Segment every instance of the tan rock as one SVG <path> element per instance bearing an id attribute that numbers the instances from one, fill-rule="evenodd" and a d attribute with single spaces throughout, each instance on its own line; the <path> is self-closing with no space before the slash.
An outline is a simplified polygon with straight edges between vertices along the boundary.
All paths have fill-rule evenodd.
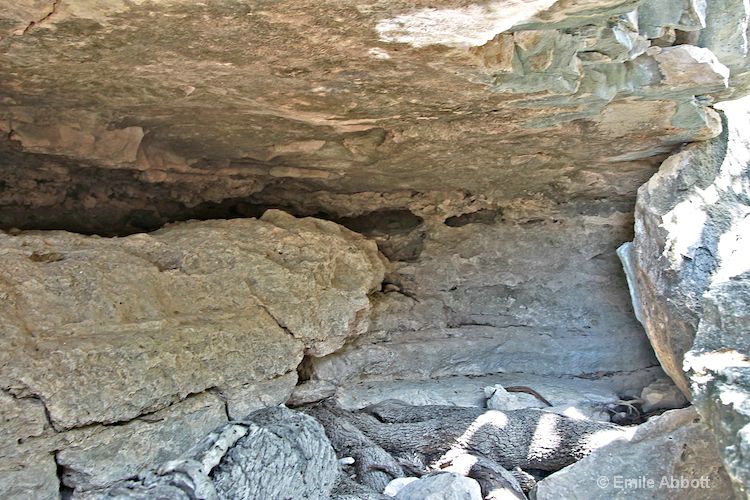
<path id="1" fill-rule="evenodd" d="M 267 381 L 294 371 L 304 351 L 327 354 L 364 329 L 370 305 L 366 295 L 382 281 L 383 266 L 374 244 L 333 223 L 309 219 L 299 220 L 280 212 L 270 212 L 261 220 L 210 221 L 175 225 L 154 233 L 115 240 L 62 233 L 2 236 L 2 292 L 7 298 L 0 307 L 9 345 L 17 349 L 3 351 L 0 376 L 4 386 L 20 397 L 41 397 L 57 430 L 89 424 L 125 421 L 214 387 L 232 397 L 241 395 L 247 406 L 248 385 Z M 294 383 L 290 380 L 276 403 L 285 401 Z"/>

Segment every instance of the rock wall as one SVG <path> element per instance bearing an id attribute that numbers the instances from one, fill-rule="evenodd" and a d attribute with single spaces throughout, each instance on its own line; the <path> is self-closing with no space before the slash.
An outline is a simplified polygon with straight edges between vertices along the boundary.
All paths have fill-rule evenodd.
<path id="1" fill-rule="evenodd" d="M 90 237 L 64 232 L 43 232 L 0 236 L 1 314 L 5 347 L 0 355 L 0 383 L 4 433 L 0 453 L 5 471 L 0 486 L 6 498 L 22 491 L 57 491 L 57 468 L 68 487 L 85 488 L 101 486 L 135 474 L 146 465 L 178 455 L 220 423 L 246 416 L 251 410 L 286 402 L 297 380 L 296 369 L 305 354 L 316 356 L 328 354 L 365 330 L 371 306 L 367 295 L 380 287 L 385 267 L 374 243 L 332 222 L 295 218 L 282 212 L 269 210 L 261 219 L 195 222 L 173 225 L 156 232 L 117 239 Z"/>
<path id="2" fill-rule="evenodd" d="M 658 361 L 716 429 L 734 480 L 743 480 L 740 403 L 730 402 L 735 371 L 710 368 L 714 353 L 736 344 L 738 371 L 747 350 L 725 332 L 745 330 L 739 270 L 719 271 L 716 248 L 742 251 L 730 235 L 742 234 L 746 187 L 743 174 L 715 175 L 706 170 L 742 133 L 725 128 L 713 104 L 750 91 L 748 43 L 750 7 L 742 0 L 496 0 L 484 2 L 365 0 L 355 3 L 313 0 L 184 2 L 0 0 L 0 230 L 0 322 L 4 349 L 0 356 L 0 407 L 3 414 L 3 497 L 34 490 L 55 498 L 60 482 L 81 489 L 99 487 L 182 452 L 198 435 L 256 408 L 286 402 L 299 377 L 329 391 L 343 385 L 507 373 L 554 377 L 626 377 L 648 384 Z M 661 173 L 641 190 L 631 268 L 636 299 L 634 309 L 614 250 L 632 238 L 635 192 L 665 161 Z M 687 202 L 666 226 L 663 219 L 683 196 L 717 196 L 715 214 Z M 678 237 L 662 255 L 672 232 L 694 212 L 711 231 Z M 702 164 L 699 174 L 679 165 Z M 695 247 L 692 237 L 712 240 Z M 644 320 L 648 339 L 633 314 Z"/>
<path id="3" fill-rule="evenodd" d="M 512 220 L 513 214 L 497 215 L 494 219 L 457 225 L 433 225 L 425 233 L 421 255 L 413 262 L 396 262 L 386 280 L 395 284 L 390 291 L 377 296 L 369 332 L 334 354 L 309 360 L 309 377 L 339 383 L 358 379 L 427 378 L 507 372 L 550 375 L 594 375 L 606 372 L 629 372 L 657 365 L 653 353 L 633 315 L 625 283 L 614 250 L 627 235 L 628 215 L 616 212 L 609 216 L 571 216 L 548 214 L 549 218 Z"/>
<path id="4" fill-rule="evenodd" d="M 688 146 L 664 162 L 658 173 L 639 190 L 631 266 L 636 270 L 633 286 L 642 307 L 642 320 L 662 366 L 694 403 L 715 434 L 724 460 L 740 494 L 744 495 L 748 478 L 746 425 L 750 424 L 748 409 L 750 395 L 747 380 L 750 346 L 747 342 L 750 308 L 749 282 L 750 228 L 750 145 L 746 136 L 750 119 L 750 100 L 744 99 L 723 104 L 724 132 L 714 140 Z"/>

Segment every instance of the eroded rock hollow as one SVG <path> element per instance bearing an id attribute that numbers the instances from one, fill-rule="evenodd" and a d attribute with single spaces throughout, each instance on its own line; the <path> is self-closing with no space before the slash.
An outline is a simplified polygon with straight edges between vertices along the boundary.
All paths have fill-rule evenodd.
<path id="1" fill-rule="evenodd" d="M 750 404 L 748 396 L 750 333 L 750 104 L 749 5 L 742 0 L 317 1 L 0 0 L 0 498 L 428 498 L 575 498 L 608 498 L 629 492 L 613 478 L 669 478 L 668 487 L 638 485 L 645 498 L 745 498 L 750 480 Z"/>

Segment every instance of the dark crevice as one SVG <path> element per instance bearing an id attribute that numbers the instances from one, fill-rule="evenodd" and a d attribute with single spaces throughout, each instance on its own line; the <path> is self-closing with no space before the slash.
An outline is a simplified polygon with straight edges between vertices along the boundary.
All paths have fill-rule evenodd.
<path id="1" fill-rule="evenodd" d="M 61 500 L 68 500 L 73 498 L 74 489 L 67 485 L 64 479 L 66 475 L 66 469 L 60 462 L 58 458 L 58 451 L 54 451 L 52 455 L 54 461 L 56 465 L 56 473 L 58 481 L 59 487 L 59 494 Z"/>
<path id="2" fill-rule="evenodd" d="M 495 224 L 502 216 L 502 209 L 499 208 L 495 209 L 486 209 L 475 212 L 450 217 L 445 220 L 445 225 L 452 227 L 461 227 L 470 224 Z"/>
<path id="3" fill-rule="evenodd" d="M 394 293 L 400 294 L 413 300 L 416 302 L 420 302 L 420 301 L 415 293 L 407 288 L 398 277 L 392 276 L 385 279 L 381 284 L 381 292 L 385 294 Z"/>
<path id="4" fill-rule="evenodd" d="M 297 385 L 301 385 L 301 384 L 310 380 L 314 371 L 314 367 L 312 361 L 312 357 L 309 355 L 305 355 L 300 363 L 297 368 L 298 380 Z"/>
<path id="5" fill-rule="evenodd" d="M 57 11 L 61 0 L 56 0 L 51 4 L 50 12 L 40 19 L 35 21 L 31 21 L 27 26 L 22 32 L 21 35 L 26 35 L 32 28 L 41 24 L 50 19 Z"/>
<path id="6" fill-rule="evenodd" d="M 205 392 L 215 395 L 223 404 L 223 408 L 227 421 L 233 420 L 230 417 L 228 397 L 217 387 L 212 387 L 205 390 Z"/>
<path id="7" fill-rule="evenodd" d="M 245 196 L 231 196 L 219 201 L 205 201 L 189 204 L 176 198 L 175 193 L 181 185 L 179 178 L 169 183 L 148 183 L 139 178 L 139 172 L 126 169 L 104 169 L 91 162 L 50 155 L 23 153 L 15 143 L 3 139 L 0 143 L 0 229 L 13 233 L 17 230 L 65 230 L 87 235 L 113 237 L 155 231 L 170 223 L 192 220 L 259 218 L 269 209 L 279 209 L 297 217 L 314 217 L 335 222 L 375 240 L 383 254 L 391 260 L 412 261 L 417 259 L 422 250 L 425 231 L 422 218 L 406 208 L 381 208 L 355 215 L 338 212 L 335 207 L 323 207 L 306 200 L 310 192 L 325 189 L 311 182 L 269 180 L 259 176 L 256 186 L 249 186 L 250 193 Z M 19 193 L 29 191 L 29 185 L 40 202 L 19 203 Z M 206 189 L 217 190 L 223 187 L 208 185 Z M 47 205 L 46 199 L 55 200 Z"/>
<path id="8" fill-rule="evenodd" d="M 423 218 L 416 215 L 407 209 L 379 209 L 365 214 L 352 217 L 341 217 L 334 221 L 356 232 L 368 235 L 391 235 L 407 233 L 420 226 L 423 222 Z"/>

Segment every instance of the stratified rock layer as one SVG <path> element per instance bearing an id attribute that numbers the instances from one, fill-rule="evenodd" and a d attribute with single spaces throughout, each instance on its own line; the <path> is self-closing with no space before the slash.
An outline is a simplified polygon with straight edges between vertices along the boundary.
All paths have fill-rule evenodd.
<path id="1" fill-rule="evenodd" d="M 315 192 L 347 195 L 322 207 L 337 217 L 353 209 L 350 196 L 370 192 L 375 198 L 357 216 L 380 208 L 413 209 L 415 193 L 431 196 L 437 205 L 450 196 L 467 195 L 457 214 L 475 212 L 468 198 L 481 195 L 498 205 L 522 198 L 549 206 L 576 200 L 629 197 L 663 156 L 681 143 L 710 138 L 719 133 L 719 121 L 710 106 L 714 99 L 741 90 L 747 73 L 747 6 L 740 1 L 584 0 L 497 0 L 482 3 L 365 1 L 356 4 L 297 0 L 250 2 L 227 0 L 210 2 L 105 0 L 93 2 L 0 1 L 0 100 L 0 166 L 5 184 L 0 196 L 0 225 L 30 228 L 58 228 L 105 233 L 154 229 L 168 220 L 205 216 L 215 210 L 251 216 L 254 204 L 296 204 Z"/>
<path id="2" fill-rule="evenodd" d="M 0 449 L 6 464 L 37 453 L 52 458 L 52 450 L 68 484 L 81 488 L 99 486 L 132 474 L 157 459 L 166 459 L 184 450 L 209 429 L 230 418 L 239 418 L 260 407 L 282 403 L 289 397 L 297 379 L 296 369 L 305 354 L 328 354 L 364 330 L 370 307 L 368 294 L 381 284 L 384 268 L 375 244 L 332 222 L 297 218 L 272 210 L 261 219 L 191 222 L 170 226 L 155 233 L 110 239 L 59 232 L 0 236 L 1 318 L 6 346 L 0 355 L 1 405 L 8 437 Z M 11 479 L 0 482 L 4 491 L 16 487 Z"/>
<path id="3" fill-rule="evenodd" d="M 0 321 L 5 349 L 0 354 L 0 406 L 10 437 L 2 449 L 13 495 L 35 488 L 55 496 L 54 468 L 71 484 L 92 488 L 159 458 L 157 449 L 137 444 L 183 425 L 191 437 L 225 417 L 237 418 L 258 407 L 285 401 L 294 386 L 299 362 L 307 354 L 301 374 L 326 391 L 342 383 L 510 372 L 595 377 L 651 367 L 657 363 L 631 309 L 613 251 L 632 236 L 630 213 L 637 189 L 677 147 L 718 136 L 722 122 L 712 106 L 718 100 L 742 95 L 748 91 L 748 3 L 742 0 L 496 0 L 484 2 L 368 0 L 353 3 L 328 0 L 88 1 L 0 0 L 0 229 L 60 229 L 111 236 L 152 231 L 174 220 L 260 217 L 269 207 L 337 222 L 370 238 L 370 244 L 336 225 L 266 212 L 262 221 L 202 222 L 114 241 L 47 232 L 0 239 Z M 687 393 L 680 362 L 700 324 L 680 316 L 675 331 L 688 333 L 664 343 L 652 334 L 663 365 Z M 707 299 L 706 311 L 735 311 L 734 299 L 718 292 Z M 93 461 L 123 464 L 123 471 L 94 472 Z M 657 291 L 648 300 L 652 318 L 664 296 Z M 390 259 L 385 269 L 372 242 Z M 130 441 L 106 427 L 127 429 Z M 712 339 L 723 329 L 704 327 Z M 149 450 L 141 462 L 132 450 Z"/>

